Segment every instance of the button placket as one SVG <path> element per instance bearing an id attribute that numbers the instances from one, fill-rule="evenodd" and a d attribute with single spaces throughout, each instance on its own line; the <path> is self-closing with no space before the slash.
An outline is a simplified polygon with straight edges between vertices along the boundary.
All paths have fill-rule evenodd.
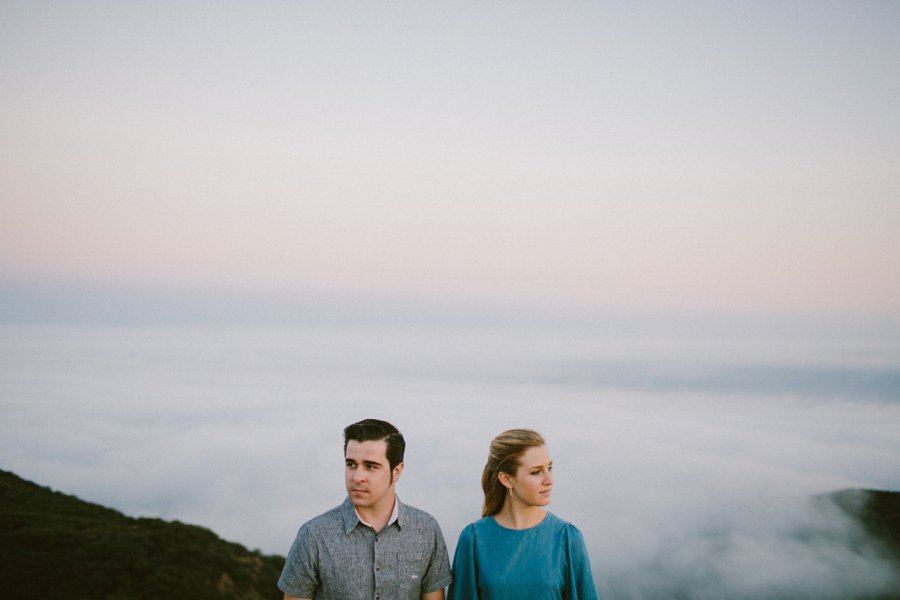
<path id="1" fill-rule="evenodd" d="M 380 535 L 376 534 L 374 537 L 373 553 L 374 563 L 375 587 L 375 600 L 381 600 L 382 594 L 382 589 L 383 582 L 381 578 L 381 568 L 380 543 Z"/>

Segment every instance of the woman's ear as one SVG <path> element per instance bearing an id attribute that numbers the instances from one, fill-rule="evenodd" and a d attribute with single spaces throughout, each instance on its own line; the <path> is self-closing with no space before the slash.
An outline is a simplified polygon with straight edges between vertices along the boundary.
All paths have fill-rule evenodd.
<path id="1" fill-rule="evenodd" d="M 513 485 L 510 476 L 504 472 L 500 472 L 498 475 L 498 479 L 502 485 L 508 489 L 512 489 Z"/>

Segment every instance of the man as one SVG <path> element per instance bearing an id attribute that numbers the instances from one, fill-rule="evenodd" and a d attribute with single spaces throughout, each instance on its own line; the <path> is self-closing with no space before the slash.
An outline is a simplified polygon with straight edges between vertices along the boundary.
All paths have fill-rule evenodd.
<path id="1" fill-rule="evenodd" d="M 441 531 L 435 519 L 425 512 L 400 502 L 395 493 L 395 486 L 404 466 L 405 439 L 392 424 L 375 419 L 367 419 L 344 428 L 345 480 L 348 495 L 343 504 L 303 524 L 290 550 L 278 584 L 286 600 L 306 599 L 327 600 L 444 600 L 444 588 L 451 582 L 449 558 Z"/>

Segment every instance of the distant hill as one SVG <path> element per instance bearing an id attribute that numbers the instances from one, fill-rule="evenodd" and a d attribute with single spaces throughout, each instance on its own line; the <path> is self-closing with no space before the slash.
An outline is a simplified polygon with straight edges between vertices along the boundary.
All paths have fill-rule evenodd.
<path id="1" fill-rule="evenodd" d="M 896 566 L 900 569 L 900 492 L 873 490 L 849 489 L 830 494 L 829 498 L 848 514 L 858 520 L 865 530 L 871 535 L 887 557 L 892 558 Z"/>
<path id="2" fill-rule="evenodd" d="M 275 585 L 285 559 L 280 556 L 267 556 L 221 539 L 210 530 L 197 526 L 148 518 L 130 518 L 116 511 L 31 483 L 9 472 L 0 470 L 0 599 L 26 599 L 60 597 L 89 600 L 155 599 L 280 600 L 283 596 Z"/>

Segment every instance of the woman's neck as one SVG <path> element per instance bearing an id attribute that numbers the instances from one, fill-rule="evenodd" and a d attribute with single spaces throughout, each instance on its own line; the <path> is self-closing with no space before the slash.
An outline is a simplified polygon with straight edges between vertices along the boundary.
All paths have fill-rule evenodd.
<path id="1" fill-rule="evenodd" d="M 502 509 L 493 516 L 496 522 L 503 527 L 510 529 L 519 530 L 528 529 L 537 526 L 543 521 L 547 514 L 543 509 L 537 506 L 521 506 L 514 503 L 507 499 Z"/>

